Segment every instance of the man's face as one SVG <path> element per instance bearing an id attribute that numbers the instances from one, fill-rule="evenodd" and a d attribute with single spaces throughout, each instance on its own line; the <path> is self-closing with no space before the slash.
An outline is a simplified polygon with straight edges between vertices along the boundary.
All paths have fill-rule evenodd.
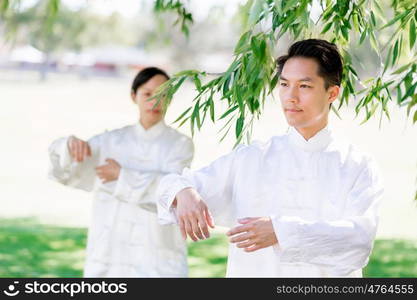
<path id="1" fill-rule="evenodd" d="M 157 88 L 162 84 L 168 80 L 165 76 L 159 74 L 154 76 L 144 84 L 137 89 L 136 94 L 132 93 L 132 100 L 138 105 L 140 113 L 141 119 L 145 119 L 155 123 L 159 121 L 164 117 L 163 106 L 162 100 L 159 102 L 157 106 L 153 107 L 157 103 L 157 99 L 153 99 L 149 101 L 147 100 L 155 95 Z"/>
<path id="2" fill-rule="evenodd" d="M 283 110 L 286 118 L 289 125 L 298 128 L 313 127 L 322 123 L 327 120 L 329 109 L 329 104 L 335 100 L 339 92 L 339 87 L 335 86 L 329 87 L 326 91 L 324 78 L 320 77 L 318 74 L 319 65 L 314 59 L 299 57 L 294 57 L 286 61 L 281 74 L 279 84 L 279 94 Z"/>

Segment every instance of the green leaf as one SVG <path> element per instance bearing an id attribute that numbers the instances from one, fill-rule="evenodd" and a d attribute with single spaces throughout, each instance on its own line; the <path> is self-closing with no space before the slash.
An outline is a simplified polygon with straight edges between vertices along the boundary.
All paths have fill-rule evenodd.
<path id="1" fill-rule="evenodd" d="M 260 44 L 259 49 L 260 58 L 263 60 L 265 59 L 266 43 L 267 42 L 263 39 Z"/>
<path id="2" fill-rule="evenodd" d="M 410 48 L 411 49 L 412 49 L 416 41 L 416 29 L 415 22 L 412 20 L 410 20 L 409 36 Z"/>
<path id="3" fill-rule="evenodd" d="M 223 85 L 223 95 L 224 97 L 227 96 L 227 92 L 228 92 L 230 88 L 229 85 L 231 78 L 230 74 L 229 77 L 228 75 L 225 79 L 225 81 Z"/>
<path id="4" fill-rule="evenodd" d="M 407 107 L 407 116 L 411 115 L 410 114 L 410 112 L 413 106 L 415 106 L 417 103 L 417 94 L 415 94 L 414 96 L 413 94 L 412 101 L 411 100 Z"/>
<path id="5" fill-rule="evenodd" d="M 371 31 L 370 36 L 370 43 L 375 52 L 379 54 L 380 52 L 378 45 L 378 44 L 377 40 L 373 31 Z"/>
<path id="6" fill-rule="evenodd" d="M 340 27 L 341 29 L 342 35 L 346 41 L 349 41 L 349 37 L 348 28 L 346 26 L 342 26 Z"/>
<path id="7" fill-rule="evenodd" d="M 384 65 L 383 74 L 385 74 L 385 73 L 389 67 L 390 65 L 391 57 L 392 59 L 391 54 L 393 49 L 392 45 L 391 45 L 386 56 Z"/>
<path id="8" fill-rule="evenodd" d="M 359 77 L 356 71 L 353 67 L 353 66 L 349 64 L 348 66 L 347 64 L 347 67 L 352 74 L 355 74 L 353 75 L 357 78 Z"/>
<path id="9" fill-rule="evenodd" d="M 198 76 L 197 74 L 195 75 L 194 76 L 194 82 L 196 87 L 199 92 L 200 92 L 202 88 L 201 81 Z"/>
<path id="10" fill-rule="evenodd" d="M 200 73 L 198 70 L 185 70 L 174 74 L 175 77 L 188 76 L 192 76 L 197 74 Z"/>
<path id="11" fill-rule="evenodd" d="M 417 110 L 416 110 L 413 117 L 413 124 L 417 122 Z"/>
<path id="12" fill-rule="evenodd" d="M 397 88 L 397 104 L 400 104 L 401 103 L 402 95 L 402 90 L 400 85 L 398 85 Z"/>
<path id="13" fill-rule="evenodd" d="M 211 95 L 208 101 L 209 101 L 210 111 L 210 116 L 212 121 L 215 122 L 215 117 L 214 102 L 212 98 L 212 95 Z"/>
<path id="14" fill-rule="evenodd" d="M 372 10 L 371 11 L 371 19 L 373 27 L 376 27 L 376 19 L 374 14 Z"/>
<path id="15" fill-rule="evenodd" d="M 196 106 L 197 108 L 196 107 L 197 111 L 196 116 L 197 126 L 200 131 L 202 124 L 200 118 L 199 103 L 199 101 Z"/>
<path id="16" fill-rule="evenodd" d="M 179 127 L 183 126 L 190 118 L 190 116 L 187 117 L 183 119 L 183 121 L 177 126 Z"/>
<path id="17" fill-rule="evenodd" d="M 375 4 L 376 8 L 375 13 L 382 21 L 382 23 L 386 23 L 386 19 L 383 17 L 387 14 L 385 12 L 378 3 L 378 1 L 374 1 L 373 3 Z"/>
<path id="18" fill-rule="evenodd" d="M 259 45 L 257 40 L 256 37 L 252 37 L 250 44 L 251 45 L 251 49 L 255 55 L 256 56 L 260 58 L 262 56 L 260 50 L 260 45 Z"/>
<path id="19" fill-rule="evenodd" d="M 393 19 L 385 25 L 379 29 L 381 30 L 394 24 L 395 23 L 399 20 L 404 18 L 408 13 L 409 15 L 409 11 L 407 10 L 402 13 L 398 15 Z"/>
<path id="20" fill-rule="evenodd" d="M 190 107 L 184 111 L 173 123 L 175 123 L 181 120 L 192 108 L 193 107 Z"/>
<path id="21" fill-rule="evenodd" d="M 335 10 L 336 9 L 329 4 L 331 3 L 327 3 L 326 8 L 323 12 L 322 15 L 322 20 L 325 21 L 329 20 L 332 16 Z"/>
<path id="22" fill-rule="evenodd" d="M 359 44 L 362 44 L 365 39 L 367 35 L 367 30 L 364 30 L 361 34 Z"/>
<path id="23" fill-rule="evenodd" d="M 200 130 L 201 125 L 200 122 L 200 113 L 199 108 L 200 108 L 199 104 L 199 100 L 198 99 L 194 107 L 193 111 L 191 115 L 191 131 L 193 136 L 194 134 L 194 126 L 196 120 L 197 122 L 197 126 Z"/>
<path id="24" fill-rule="evenodd" d="M 244 51 L 248 46 L 248 42 L 250 35 L 251 37 L 252 31 L 247 31 L 241 36 L 235 48 L 234 53 L 235 55 L 240 53 Z"/>
<path id="25" fill-rule="evenodd" d="M 402 73 L 406 70 L 410 68 L 410 66 L 414 63 L 412 62 L 409 63 L 399 68 L 394 72 L 393 71 L 392 75 L 396 75 Z"/>
<path id="26" fill-rule="evenodd" d="M 231 122 L 234 118 L 233 116 L 229 118 L 229 119 L 225 124 L 219 131 L 219 132 L 223 131 L 228 125 L 228 128 L 223 136 L 220 140 L 221 141 L 223 141 L 230 129 L 232 125 Z"/>
<path id="27" fill-rule="evenodd" d="M 239 108 L 239 107 L 240 106 L 236 105 L 234 106 L 225 112 L 219 119 L 220 120 L 224 118 L 228 115 L 235 110 Z"/>
<path id="28" fill-rule="evenodd" d="M 401 102 L 405 101 L 408 97 L 410 97 L 415 94 L 414 93 L 417 87 L 417 83 L 414 84 L 414 85 L 407 87 L 407 91 L 403 97 L 401 101 Z"/>
<path id="29" fill-rule="evenodd" d="M 336 109 L 335 105 L 332 105 L 331 108 L 332 110 L 340 120 L 342 119 L 339 114 L 337 109 Z"/>
<path id="30" fill-rule="evenodd" d="M 393 51 L 392 61 L 392 65 L 395 65 L 396 61 L 398 57 L 399 47 L 399 41 L 398 39 L 395 43 Z"/>
<path id="31" fill-rule="evenodd" d="M 372 117 L 370 116 L 374 115 L 375 112 L 378 106 L 378 103 L 374 103 L 371 109 L 369 117 Z"/>
<path id="32" fill-rule="evenodd" d="M 284 1 L 285 3 L 283 10 L 284 13 L 288 11 L 288 10 L 293 8 L 297 3 L 298 2 L 300 1 L 298 0 L 287 0 L 289 1 Z"/>
<path id="33" fill-rule="evenodd" d="M 239 138 L 241 134 L 244 124 L 244 118 L 242 115 L 237 119 L 236 124 L 236 130 L 235 135 L 236 133 L 236 138 Z"/>
<path id="34" fill-rule="evenodd" d="M 237 86 L 235 90 L 235 98 L 237 101 L 237 103 L 239 106 L 240 111 L 243 113 L 244 109 L 244 105 L 242 96 L 242 92 L 240 88 L 240 86 Z"/>
<path id="35" fill-rule="evenodd" d="M 392 97 L 390 90 L 391 89 L 385 88 L 386 93 L 387 91 L 388 99 L 386 99 L 392 101 L 393 100 Z"/>
<path id="36" fill-rule="evenodd" d="M 173 87 L 170 91 L 171 95 L 175 94 L 180 87 L 187 78 L 185 75 L 184 77 L 183 77 L 180 79 L 178 81 Z"/>
<path id="37" fill-rule="evenodd" d="M 402 46 L 403 48 L 403 37 L 404 36 L 400 35 L 399 42 L 399 47 L 398 56 L 400 56 L 403 51 L 402 48 L 403 50 Z"/>
<path id="38" fill-rule="evenodd" d="M 361 30 L 359 30 L 359 26 L 358 15 L 355 13 L 354 13 L 352 18 L 353 22 L 354 29 L 358 32 Z"/>
<path id="39" fill-rule="evenodd" d="M 328 30 L 329 31 L 333 24 L 334 23 L 330 22 L 326 24 L 321 33 L 321 34 L 325 34 Z"/>
<path id="40" fill-rule="evenodd" d="M 270 86 L 269 93 L 271 93 L 276 86 L 279 79 L 279 77 L 277 73 L 272 79 L 270 82 Z"/>

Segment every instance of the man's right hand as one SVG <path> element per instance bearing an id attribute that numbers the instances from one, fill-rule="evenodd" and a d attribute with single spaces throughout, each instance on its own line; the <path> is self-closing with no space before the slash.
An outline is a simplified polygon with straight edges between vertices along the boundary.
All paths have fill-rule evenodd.
<path id="1" fill-rule="evenodd" d="M 194 241 L 203 240 L 210 237 L 208 226 L 214 229 L 214 224 L 212 216 L 203 200 L 196 190 L 192 188 L 186 188 L 177 193 L 174 203 L 176 206 L 176 213 L 183 238 L 186 239 L 188 235 Z"/>
<path id="2" fill-rule="evenodd" d="M 84 160 L 87 156 L 91 156 L 91 149 L 88 143 L 74 136 L 71 136 L 68 140 L 68 147 L 70 155 L 75 161 L 80 162 L 84 161 Z"/>

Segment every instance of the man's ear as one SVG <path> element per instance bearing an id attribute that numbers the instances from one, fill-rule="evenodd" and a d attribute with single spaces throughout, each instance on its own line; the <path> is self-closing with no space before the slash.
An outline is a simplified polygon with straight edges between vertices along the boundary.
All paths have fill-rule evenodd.
<path id="1" fill-rule="evenodd" d="M 336 85 L 329 87 L 329 96 L 328 100 L 329 104 L 334 102 L 337 98 L 340 92 L 340 87 Z"/>
<path id="2" fill-rule="evenodd" d="M 134 103 L 136 103 L 136 94 L 132 89 L 131 94 L 131 98 Z"/>

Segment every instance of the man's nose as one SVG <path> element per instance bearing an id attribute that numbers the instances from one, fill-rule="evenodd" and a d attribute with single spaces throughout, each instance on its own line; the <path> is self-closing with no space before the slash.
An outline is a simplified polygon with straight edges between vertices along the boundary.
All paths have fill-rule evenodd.
<path id="1" fill-rule="evenodd" d="M 299 97 L 298 90 L 295 88 L 289 88 L 285 96 L 285 100 L 288 102 L 297 103 L 299 101 Z"/>

